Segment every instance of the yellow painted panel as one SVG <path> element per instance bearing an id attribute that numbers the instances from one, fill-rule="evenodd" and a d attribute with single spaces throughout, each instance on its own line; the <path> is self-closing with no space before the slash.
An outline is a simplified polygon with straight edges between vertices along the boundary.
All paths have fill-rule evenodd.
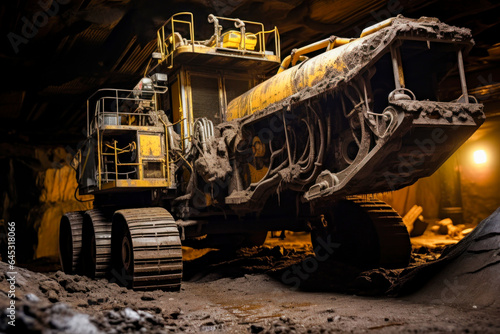
<path id="1" fill-rule="evenodd" d="M 223 47 L 229 48 L 233 48 L 238 49 L 241 43 L 241 32 L 232 30 L 227 32 L 222 35 L 223 43 Z M 257 43 L 257 38 L 255 34 L 250 33 L 246 33 L 245 42 L 245 49 L 250 50 L 254 50 Z"/>
<path id="2" fill-rule="evenodd" d="M 267 166 L 263 166 L 261 169 L 257 169 L 250 164 L 248 164 L 250 172 L 250 174 L 251 182 L 254 183 L 258 182 L 264 178 L 268 171 L 268 167 Z"/>
<path id="3" fill-rule="evenodd" d="M 180 99 L 181 95 L 180 85 L 180 81 L 178 78 L 172 85 L 170 88 L 171 94 L 172 107 L 173 117 L 173 122 L 176 123 L 183 118 L 182 115 L 182 107 Z"/>
<path id="4" fill-rule="evenodd" d="M 331 50 L 310 59 L 301 65 L 290 68 L 278 74 L 231 101 L 227 107 L 227 121 L 246 116 L 262 110 L 273 103 L 279 102 L 302 90 L 307 87 L 313 87 L 327 78 L 344 75 L 350 70 L 344 60 L 345 56 L 352 53 L 352 49 L 358 47 L 363 40 L 361 39 Z"/>
<path id="5" fill-rule="evenodd" d="M 141 157 L 162 157 L 161 136 L 159 135 L 152 135 L 140 134 L 140 151 Z"/>
<path id="6" fill-rule="evenodd" d="M 111 181 L 107 183 L 103 183 L 102 190 L 106 190 L 114 188 L 134 188 L 139 187 L 148 188 L 165 187 L 169 186 L 167 181 L 163 179 L 151 179 L 145 180 L 125 179 L 115 181 Z"/>

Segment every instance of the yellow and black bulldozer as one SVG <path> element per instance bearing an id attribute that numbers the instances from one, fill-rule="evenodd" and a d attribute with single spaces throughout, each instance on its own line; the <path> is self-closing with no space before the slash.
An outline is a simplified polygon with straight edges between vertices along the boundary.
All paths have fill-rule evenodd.
<path id="1" fill-rule="evenodd" d="M 182 246 L 230 248 L 261 245 L 269 231 L 310 231 L 315 250 L 328 243 L 338 245 L 331 257 L 361 266 L 407 267 L 411 252 L 409 236 L 400 216 L 387 204 L 369 195 L 399 189 L 433 173 L 484 121 L 483 106 L 467 93 L 463 57 L 474 44 L 470 30 L 447 25 L 434 18 L 410 19 L 398 16 L 365 29 L 358 38 L 331 37 L 294 50 L 282 60 L 280 53 L 280 38 L 277 28 L 268 30 L 260 23 L 209 15 L 208 20 L 213 26 L 213 34 L 208 40 L 196 40 L 193 14 L 181 12 L 171 17 L 157 32 L 157 46 L 143 78 L 132 90 L 100 89 L 87 100 L 87 141 L 75 158 L 80 194 L 93 194 L 93 210 L 64 213 L 60 225 L 60 250 L 62 267 L 66 273 L 82 273 L 91 277 L 120 276 L 122 285 L 136 289 L 179 289 L 182 277 Z M 444 102 L 440 86 L 451 73 L 459 74 L 461 95 Z"/>

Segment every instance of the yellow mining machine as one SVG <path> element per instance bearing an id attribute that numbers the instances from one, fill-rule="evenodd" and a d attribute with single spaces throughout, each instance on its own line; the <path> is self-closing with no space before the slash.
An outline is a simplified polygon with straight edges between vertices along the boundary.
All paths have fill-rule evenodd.
<path id="1" fill-rule="evenodd" d="M 94 210 L 65 213 L 60 224 L 60 250 L 62 267 L 66 273 L 83 273 L 91 277 L 113 276 L 125 286 L 137 289 L 180 289 L 182 274 L 182 244 L 203 247 L 240 247 L 263 244 L 268 231 L 310 231 L 316 251 L 327 243 L 339 245 L 330 257 L 364 267 L 403 267 L 408 264 L 411 248 L 408 234 L 400 216 L 388 205 L 366 195 L 405 187 L 434 172 L 484 121 L 483 106 L 467 93 L 463 57 L 473 45 L 470 30 L 446 25 L 433 18 L 408 19 L 403 17 L 392 18 L 364 30 L 359 38 L 331 37 L 295 50 L 281 61 L 279 33 L 276 28 L 267 31 L 261 23 L 210 15 L 207 20 L 213 24 L 213 35 L 207 40 L 196 40 L 193 14 L 181 12 L 171 17 L 157 33 L 157 47 L 145 75 L 132 90 L 100 89 L 87 102 L 87 142 L 75 158 L 80 194 L 94 194 Z M 453 101 L 443 101 L 439 85 L 453 73 L 459 74 L 462 96 L 455 96 Z"/>

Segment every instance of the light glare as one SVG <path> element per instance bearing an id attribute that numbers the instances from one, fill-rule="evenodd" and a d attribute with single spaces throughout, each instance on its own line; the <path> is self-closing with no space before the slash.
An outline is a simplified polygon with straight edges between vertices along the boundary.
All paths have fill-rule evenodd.
<path id="1" fill-rule="evenodd" d="M 487 156 L 485 151 L 483 150 L 478 150 L 473 153 L 474 162 L 477 164 L 483 164 L 487 162 Z"/>

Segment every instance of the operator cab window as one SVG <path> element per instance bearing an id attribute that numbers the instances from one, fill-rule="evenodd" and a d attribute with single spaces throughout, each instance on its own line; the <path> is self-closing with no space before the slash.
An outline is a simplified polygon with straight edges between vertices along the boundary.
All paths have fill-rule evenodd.
<path id="1" fill-rule="evenodd" d="M 227 104 L 228 104 L 235 98 L 241 95 L 247 91 L 251 88 L 251 84 L 250 80 L 247 79 L 245 80 L 233 78 L 225 78 L 226 98 Z"/>
<path id="2" fill-rule="evenodd" d="M 252 87 L 252 78 L 247 75 L 227 74 L 220 72 L 211 74 L 207 73 L 197 73 L 189 72 L 189 84 L 191 92 L 191 105 L 194 118 L 205 117 L 210 120 L 215 124 L 225 121 L 225 113 L 229 102 L 247 91 Z"/>
<path id="3" fill-rule="evenodd" d="M 193 114 L 195 118 L 205 117 L 210 120 L 215 124 L 222 122 L 222 116 L 220 99 L 219 80 L 219 76 L 212 77 L 204 75 L 192 74 L 190 76 Z"/>

